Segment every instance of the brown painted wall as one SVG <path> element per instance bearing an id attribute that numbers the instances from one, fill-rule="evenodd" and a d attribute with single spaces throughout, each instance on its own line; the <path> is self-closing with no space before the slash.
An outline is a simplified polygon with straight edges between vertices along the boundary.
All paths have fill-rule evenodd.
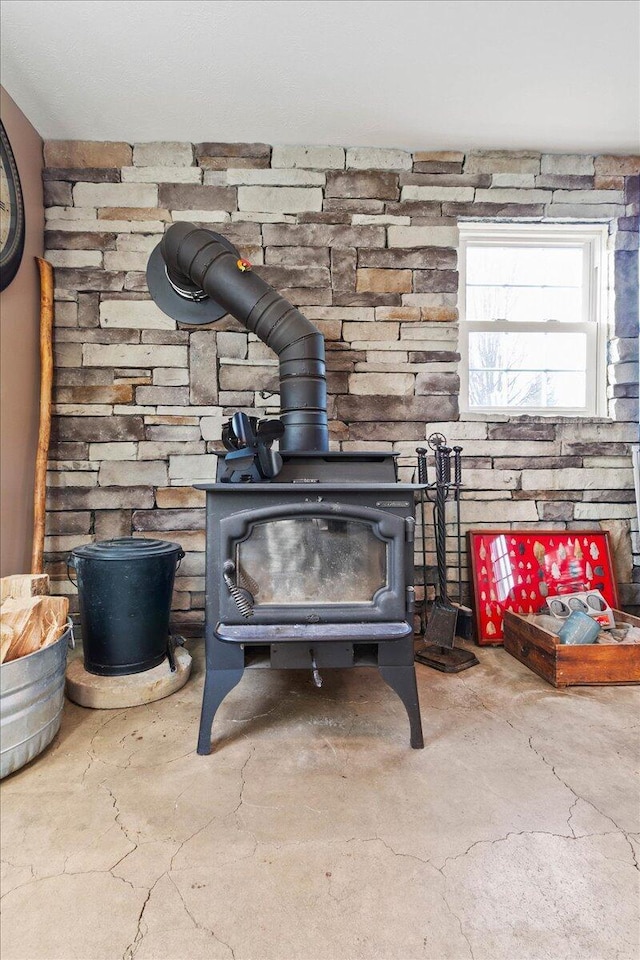
<path id="1" fill-rule="evenodd" d="M 42 141 L 37 132 L 4 89 L 0 87 L 0 114 L 13 150 L 20 176 L 25 205 L 26 237 L 24 256 L 16 277 L 0 296 L 1 321 L 0 388 L 0 476 L 1 488 L 0 511 L 0 574 L 4 576 L 30 570 L 34 468 L 38 426 L 39 382 L 39 282 L 35 256 L 43 256 L 44 220 L 42 177 Z"/>

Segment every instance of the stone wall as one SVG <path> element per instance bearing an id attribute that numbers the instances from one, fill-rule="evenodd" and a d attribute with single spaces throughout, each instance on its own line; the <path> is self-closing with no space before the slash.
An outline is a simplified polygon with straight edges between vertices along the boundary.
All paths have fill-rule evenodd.
<path id="1" fill-rule="evenodd" d="M 45 144 L 46 250 L 56 275 L 56 384 L 46 546 L 49 571 L 69 593 L 64 560 L 70 548 L 91 540 L 136 534 L 179 540 L 187 552 L 176 582 L 173 618 L 182 632 L 201 632 L 204 600 L 204 500 L 191 483 L 212 478 L 223 420 L 238 408 L 277 414 L 277 363 L 272 353 L 231 318 L 207 328 L 179 328 L 150 302 L 145 280 L 146 259 L 168 224 L 178 219 L 201 223 L 226 235 L 264 278 L 315 322 L 326 337 L 332 446 L 346 450 L 392 448 L 400 452 L 403 478 L 411 476 L 415 447 L 436 429 L 464 447 L 466 493 L 462 510 L 465 526 L 609 527 L 615 535 L 623 602 L 638 603 L 640 565 L 632 569 L 631 544 L 640 563 L 629 444 L 638 440 L 638 245 L 640 158 L 625 156 L 566 156 L 524 152 L 406 152 L 386 149 L 201 143 L 128 144 L 55 141 Z M 607 221 L 610 225 L 609 419 L 458 416 L 457 247 L 459 218 L 518 220 Z"/>

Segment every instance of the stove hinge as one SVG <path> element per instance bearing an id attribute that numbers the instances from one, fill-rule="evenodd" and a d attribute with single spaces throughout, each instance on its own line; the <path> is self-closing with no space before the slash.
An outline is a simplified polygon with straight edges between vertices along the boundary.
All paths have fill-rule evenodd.
<path id="1" fill-rule="evenodd" d="M 404 522 L 405 524 L 405 540 L 409 543 L 413 543 L 415 538 L 415 529 L 416 523 L 415 518 L 411 517 L 406 517 Z"/>

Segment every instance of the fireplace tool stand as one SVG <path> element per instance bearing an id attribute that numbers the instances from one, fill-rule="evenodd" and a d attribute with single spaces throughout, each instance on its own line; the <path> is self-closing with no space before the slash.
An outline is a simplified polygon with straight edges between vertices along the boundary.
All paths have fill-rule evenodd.
<path id="1" fill-rule="evenodd" d="M 417 448 L 418 482 L 425 485 L 420 492 L 422 564 L 424 589 L 423 612 L 421 619 L 421 632 L 424 643 L 415 653 L 416 661 L 445 673 L 456 673 L 478 664 L 478 659 L 471 651 L 455 646 L 456 630 L 461 603 L 462 579 L 462 551 L 460 517 L 460 494 L 462 483 L 461 446 L 450 448 L 441 434 L 432 434 L 427 441 L 434 453 L 436 479 L 433 485 L 428 485 L 427 451 L 424 447 Z M 435 539 L 438 583 L 438 593 L 428 617 L 426 613 L 426 501 L 433 503 L 433 523 Z M 447 545 L 446 506 L 451 493 L 456 506 L 457 588 L 458 605 L 454 605 L 449 598 L 447 580 Z M 453 460 L 453 480 L 451 473 L 451 460 Z M 434 491 L 434 499 L 430 497 L 429 490 Z"/>

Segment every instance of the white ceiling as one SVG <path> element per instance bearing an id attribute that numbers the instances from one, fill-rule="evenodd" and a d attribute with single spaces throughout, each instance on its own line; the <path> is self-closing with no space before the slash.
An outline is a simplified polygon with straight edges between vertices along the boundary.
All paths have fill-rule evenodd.
<path id="1" fill-rule="evenodd" d="M 88 0 L 2 0 L 2 83 L 44 138 L 49 139 L 239 141 L 396 146 L 410 149 L 529 148 L 551 152 L 640 152 L 640 4 L 635 0 L 256 0 Z"/>

